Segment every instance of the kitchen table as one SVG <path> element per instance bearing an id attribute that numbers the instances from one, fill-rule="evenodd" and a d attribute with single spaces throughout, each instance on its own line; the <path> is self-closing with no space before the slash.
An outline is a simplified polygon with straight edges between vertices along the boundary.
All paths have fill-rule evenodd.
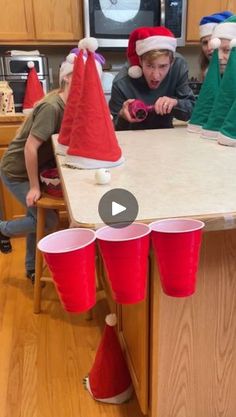
<path id="1" fill-rule="evenodd" d="M 150 417 L 235 417 L 236 403 L 236 232 L 236 149 L 218 145 L 215 141 L 202 139 L 196 134 L 189 134 L 184 126 L 176 129 L 116 132 L 125 158 L 125 164 L 111 170 L 111 183 L 107 185 L 95 185 L 95 171 L 72 169 L 65 165 L 65 157 L 57 155 L 57 161 L 69 210 L 72 225 L 97 228 L 103 225 L 98 212 L 98 204 L 101 197 L 109 190 L 115 188 L 124 188 L 133 193 L 138 201 L 139 209 L 137 220 L 148 223 L 156 219 L 180 217 L 188 217 L 202 219 L 206 224 L 203 237 L 196 293 L 188 298 L 175 298 L 165 295 L 162 291 L 158 272 L 152 252 L 150 254 L 150 266 L 148 284 L 148 295 L 145 301 L 132 305 L 117 306 L 119 336 L 124 349 L 141 410 Z M 54 136 L 53 141 L 55 146 L 58 137 Z"/>

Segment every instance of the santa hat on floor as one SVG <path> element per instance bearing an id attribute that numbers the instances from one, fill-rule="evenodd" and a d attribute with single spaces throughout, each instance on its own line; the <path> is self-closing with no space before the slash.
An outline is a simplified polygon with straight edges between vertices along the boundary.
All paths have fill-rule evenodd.
<path id="1" fill-rule="evenodd" d="M 38 76 L 34 66 L 34 62 L 30 60 L 27 64 L 29 71 L 27 79 L 24 98 L 23 105 L 23 113 L 28 114 L 33 108 L 36 102 L 40 101 L 44 96 L 44 91 L 40 82 L 38 78 Z"/>
<path id="2" fill-rule="evenodd" d="M 206 16 L 202 17 L 199 24 L 199 32 L 200 38 L 212 35 L 213 31 L 217 24 L 218 24 L 224 21 L 228 18 L 234 14 L 228 11 L 224 11 L 222 12 L 216 13 Z"/>
<path id="3" fill-rule="evenodd" d="M 82 89 L 83 78 L 84 74 L 84 63 L 87 58 L 87 52 L 83 48 L 84 39 L 79 42 L 78 48 L 73 48 L 68 56 L 67 56 L 65 61 L 61 65 L 59 78 L 61 83 L 65 76 L 72 73 L 72 77 L 70 90 L 65 109 L 61 127 L 60 129 L 56 151 L 59 154 L 65 155 L 69 146 L 73 122 L 76 112 L 76 107 L 77 107 Z M 100 54 L 94 52 L 94 56 L 97 70 L 100 78 L 102 74 L 102 66 L 105 62 L 104 57 Z M 98 41 L 94 38 L 86 38 L 93 46 L 94 51 L 98 48 Z"/>
<path id="4" fill-rule="evenodd" d="M 77 106 L 72 128 L 69 147 L 68 148 L 65 163 L 70 166 L 83 169 L 109 168 L 115 166 L 120 165 L 124 160 L 122 156 L 121 150 L 118 144 L 110 114 L 96 67 L 93 53 L 93 46 L 85 38 L 83 46 L 88 49 L 88 57 L 85 64 L 83 87 Z"/>
<path id="5" fill-rule="evenodd" d="M 236 97 L 236 76 L 235 78 L 236 70 L 236 48 L 232 45 L 236 45 L 236 39 L 231 41 L 230 45 L 232 49 L 229 58 L 224 74 L 222 79 L 221 84 L 212 108 L 207 121 L 203 126 L 201 134 L 202 137 L 212 139 L 217 139 L 218 133 L 220 130 L 228 113 L 229 112 Z"/>
<path id="6" fill-rule="evenodd" d="M 207 122 L 209 114 L 213 106 L 214 101 L 220 86 L 221 80 L 218 55 L 218 51 L 219 50 L 215 49 L 205 78 L 198 97 L 194 107 L 193 112 L 187 127 L 188 132 L 195 133 L 200 132 L 203 125 Z"/>
<path id="7" fill-rule="evenodd" d="M 129 68 L 128 73 L 131 78 L 140 78 L 142 75 L 142 69 L 140 65 L 139 57 L 143 55 L 144 53 L 155 50 L 168 50 L 174 53 L 177 45 L 177 41 L 172 32 L 165 27 L 159 26 L 157 27 L 142 27 L 138 28 L 131 32 L 129 39 L 127 53 L 127 57 L 130 64 Z"/>
<path id="8" fill-rule="evenodd" d="M 116 314 L 110 314 L 106 316 L 106 323 L 100 344 L 97 351 L 93 365 L 88 375 L 84 381 L 86 387 L 94 399 L 103 402 L 115 404 L 120 404 L 126 401 L 131 397 L 133 389 L 131 379 L 118 339 L 114 326 L 116 325 Z"/>

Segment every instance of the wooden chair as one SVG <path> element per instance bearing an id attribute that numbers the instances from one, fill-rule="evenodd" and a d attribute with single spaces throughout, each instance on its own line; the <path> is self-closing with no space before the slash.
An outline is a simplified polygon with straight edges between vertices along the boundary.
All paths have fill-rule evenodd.
<path id="1" fill-rule="evenodd" d="M 63 198 L 58 198 L 47 195 L 43 195 L 37 202 L 37 219 L 36 240 L 37 242 L 45 236 L 45 217 L 47 209 L 53 209 L 57 211 L 59 216 L 59 228 L 65 228 L 69 226 L 66 206 Z M 35 278 L 34 289 L 34 313 L 40 313 L 41 307 L 41 300 L 42 282 L 52 282 L 52 279 L 49 273 L 45 274 L 46 268 L 43 261 L 43 254 L 37 248 L 36 250 Z"/>

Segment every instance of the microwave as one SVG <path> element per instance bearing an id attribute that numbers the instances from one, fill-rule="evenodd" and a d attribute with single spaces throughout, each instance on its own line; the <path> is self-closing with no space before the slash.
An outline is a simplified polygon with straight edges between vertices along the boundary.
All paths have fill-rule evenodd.
<path id="1" fill-rule="evenodd" d="M 29 55 L 31 56 L 25 55 L 20 55 L 10 56 L 6 55 L 2 57 L 3 61 L 3 74 L 9 76 L 27 76 L 29 69 L 27 65 L 29 61 L 34 61 L 34 66 L 38 76 L 48 75 L 49 70 L 48 69 L 48 61 L 46 56 L 42 55 L 35 56 Z"/>
<path id="2" fill-rule="evenodd" d="M 187 0 L 84 0 L 84 19 L 85 37 L 95 37 L 98 41 L 99 47 L 104 48 L 123 48 L 128 46 L 128 42 L 129 34 L 136 28 L 144 26 L 164 26 L 171 30 L 177 39 L 177 46 L 185 46 L 186 18 L 187 4 Z"/>

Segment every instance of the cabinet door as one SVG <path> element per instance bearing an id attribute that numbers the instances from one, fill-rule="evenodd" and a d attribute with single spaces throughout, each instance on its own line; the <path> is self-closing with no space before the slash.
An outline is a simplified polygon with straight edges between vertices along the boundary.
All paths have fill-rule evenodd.
<path id="1" fill-rule="evenodd" d="M 25 214 L 25 209 L 13 196 L 7 189 L 0 180 L 0 196 L 1 210 L 4 220 L 10 220 L 21 217 Z M 0 160 L 5 150 L 6 148 L 0 148 Z"/>
<path id="2" fill-rule="evenodd" d="M 36 36 L 37 40 L 59 41 L 60 40 L 65 41 L 81 39 L 83 33 L 82 26 L 82 0 L 33 0 L 33 4 L 35 27 Z"/>
<path id="3" fill-rule="evenodd" d="M 1 12 L 0 17 L 0 41 L 21 41 L 34 40 L 35 36 L 34 31 L 33 19 L 32 4 L 32 0 L 16 0 L 12 1 L 8 0 L 0 0 L 0 8 Z"/>
<path id="4" fill-rule="evenodd" d="M 187 23 L 187 29 L 186 42 L 199 42 L 199 22 L 203 16 L 207 15 L 221 11 L 228 10 L 233 11 L 231 12 L 236 13 L 236 0 L 217 0 L 211 1 L 201 0 L 195 1 L 197 0 L 188 0 Z"/>

